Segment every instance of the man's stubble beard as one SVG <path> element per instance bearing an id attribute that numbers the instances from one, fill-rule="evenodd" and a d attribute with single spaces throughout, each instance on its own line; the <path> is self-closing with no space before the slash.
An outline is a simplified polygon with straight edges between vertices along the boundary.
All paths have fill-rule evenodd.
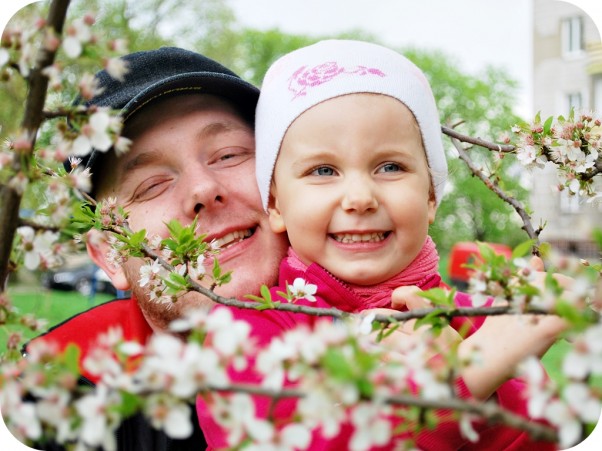
<path id="1" fill-rule="evenodd" d="M 167 331 L 169 325 L 172 321 L 182 317 L 188 309 L 195 308 L 202 308 L 209 309 L 215 305 L 211 300 L 199 293 L 195 292 L 189 292 L 179 297 L 176 302 L 171 303 L 158 302 L 149 298 L 148 287 L 140 287 L 139 281 L 140 277 L 139 269 L 142 263 L 138 260 L 135 263 L 130 260 L 124 266 L 124 270 L 131 287 L 132 293 L 136 300 L 145 318 L 155 332 Z"/>
<path id="2" fill-rule="evenodd" d="M 149 298 L 148 287 L 140 287 L 139 281 L 140 277 L 140 268 L 144 262 L 138 258 L 130 258 L 123 266 L 125 273 L 133 294 L 136 299 L 141 310 L 147 321 L 155 331 L 167 331 L 171 322 L 182 317 L 186 311 L 192 308 L 200 308 L 209 309 L 217 304 L 198 292 L 190 292 L 180 296 L 175 303 L 160 303 Z M 280 260 L 284 257 L 288 244 L 284 243 L 281 249 L 275 250 L 270 254 L 262 256 L 267 262 L 265 273 L 261 275 L 263 280 L 253 277 L 249 278 L 247 273 L 247 279 L 241 272 L 239 280 L 234 270 L 231 282 L 215 289 L 215 293 L 228 298 L 236 298 L 244 301 L 244 295 L 251 294 L 258 295 L 262 284 L 272 287 L 277 283 Z"/>

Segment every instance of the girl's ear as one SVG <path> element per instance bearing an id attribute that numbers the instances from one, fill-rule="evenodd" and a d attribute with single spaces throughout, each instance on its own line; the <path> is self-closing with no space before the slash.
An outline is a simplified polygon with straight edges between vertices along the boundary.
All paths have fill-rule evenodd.
<path id="1" fill-rule="evenodd" d="M 437 204 L 435 199 L 433 195 L 430 199 L 429 197 L 428 206 L 428 215 L 429 225 L 434 223 L 435 218 L 437 209 Z"/>
<path id="2" fill-rule="evenodd" d="M 286 227 L 280 209 L 278 201 L 274 196 L 275 188 L 273 185 L 268 204 L 268 208 L 269 222 L 271 230 L 275 233 L 282 233 L 286 231 Z"/>
<path id="3" fill-rule="evenodd" d="M 125 291 L 130 290 L 131 286 L 126 276 L 122 266 L 117 267 L 110 262 L 109 263 L 108 254 L 110 247 L 105 234 L 97 230 L 93 229 L 88 232 L 88 238 L 86 244 L 88 253 L 93 262 L 105 272 L 110 279 L 113 285 L 116 289 Z"/>

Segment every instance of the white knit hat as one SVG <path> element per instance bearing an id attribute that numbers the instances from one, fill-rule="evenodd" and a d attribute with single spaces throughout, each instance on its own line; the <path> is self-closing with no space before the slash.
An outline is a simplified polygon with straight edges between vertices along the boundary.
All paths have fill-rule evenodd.
<path id="1" fill-rule="evenodd" d="M 346 40 L 326 40 L 294 51 L 280 58 L 270 67 L 264 79 L 256 111 L 256 175 L 264 208 L 267 210 L 272 176 L 282 141 L 287 130 L 296 118 L 311 107 L 326 100 L 351 93 L 375 93 L 387 95 L 399 100 L 408 107 L 415 117 L 421 132 L 428 163 L 431 170 L 437 205 L 441 200 L 447 175 L 447 165 L 441 137 L 441 130 L 438 112 L 430 86 L 422 71 L 406 58 L 393 50 L 371 43 Z"/>

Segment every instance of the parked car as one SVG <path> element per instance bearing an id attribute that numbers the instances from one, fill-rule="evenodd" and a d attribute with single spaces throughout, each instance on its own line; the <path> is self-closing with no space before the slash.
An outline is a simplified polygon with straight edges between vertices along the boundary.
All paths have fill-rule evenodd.
<path id="1" fill-rule="evenodd" d="M 465 290 L 468 286 L 468 282 L 470 278 L 472 270 L 465 266 L 473 263 L 480 258 L 480 252 L 478 246 L 475 242 L 458 242 L 452 246 L 449 258 L 449 275 L 451 283 L 460 290 Z M 496 254 L 504 255 L 509 259 L 512 254 L 512 249 L 507 245 L 496 243 L 484 243 L 491 247 Z"/>
<path id="2" fill-rule="evenodd" d="M 96 292 L 102 292 L 112 294 L 116 294 L 116 290 L 105 272 L 92 263 L 87 263 L 81 265 L 68 268 L 62 268 L 45 273 L 42 278 L 42 285 L 47 288 L 51 289 L 66 290 L 75 290 L 86 296 L 91 294 L 95 283 L 96 285 Z"/>

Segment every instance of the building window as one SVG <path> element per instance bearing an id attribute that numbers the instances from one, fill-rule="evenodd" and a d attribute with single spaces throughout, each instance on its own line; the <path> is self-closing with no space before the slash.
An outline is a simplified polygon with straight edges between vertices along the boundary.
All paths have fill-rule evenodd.
<path id="1" fill-rule="evenodd" d="M 567 109 L 568 112 L 572 109 L 576 111 L 577 112 L 581 110 L 583 106 L 582 100 L 582 96 L 580 92 L 575 92 L 571 93 L 568 93 L 566 97 Z"/>
<path id="2" fill-rule="evenodd" d="M 598 74 L 594 76 L 593 85 L 593 107 L 594 111 L 598 112 L 602 112 L 602 74 Z"/>
<path id="3" fill-rule="evenodd" d="M 562 20 L 562 49 L 565 56 L 581 53 L 584 49 L 583 40 L 583 22 L 581 17 L 573 17 Z"/>
<path id="4" fill-rule="evenodd" d="M 563 189 L 565 190 L 560 191 L 559 195 L 560 211 L 565 214 L 574 214 L 579 213 L 580 209 L 579 205 L 580 201 L 580 197 L 579 194 L 570 194 L 568 189 Z"/>

